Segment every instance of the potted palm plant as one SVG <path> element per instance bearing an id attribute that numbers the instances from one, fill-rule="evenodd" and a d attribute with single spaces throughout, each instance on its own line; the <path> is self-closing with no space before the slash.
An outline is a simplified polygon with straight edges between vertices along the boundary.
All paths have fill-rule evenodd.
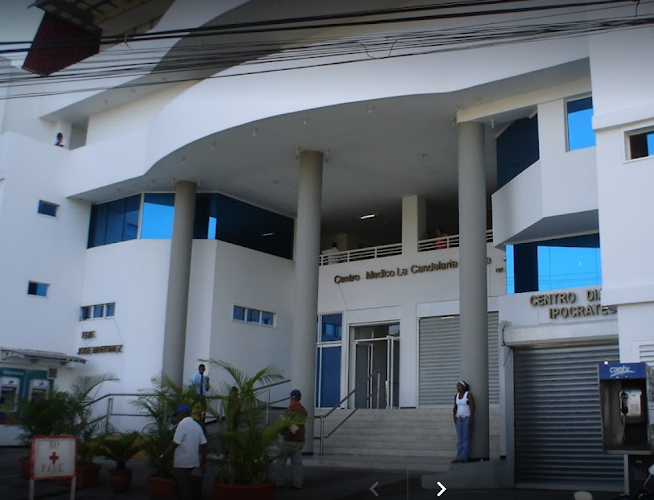
<path id="1" fill-rule="evenodd" d="M 97 454 L 115 462 L 116 468 L 109 471 L 109 481 L 111 489 L 115 493 L 121 493 L 129 490 L 132 480 L 132 470 L 127 467 L 127 462 L 141 451 L 142 439 L 140 433 L 136 431 L 130 432 L 118 432 L 103 434 L 97 440 L 97 446 L 96 450 Z"/>
<path id="2" fill-rule="evenodd" d="M 68 410 L 72 416 L 71 421 L 72 426 L 69 430 L 68 434 L 76 436 L 77 440 L 76 483 L 77 489 L 99 486 L 101 465 L 93 462 L 94 457 L 98 456 L 96 439 L 99 434 L 101 417 L 94 420 L 92 404 L 99 388 L 104 383 L 118 380 L 113 373 L 80 376 L 76 378 L 66 396 Z M 58 479 L 54 482 L 67 486 L 70 485 L 70 479 Z"/>
<path id="3" fill-rule="evenodd" d="M 207 360 L 211 366 L 224 370 L 231 379 L 223 383 L 218 396 L 223 402 L 223 414 L 215 414 L 217 420 L 220 424 L 220 430 L 215 441 L 211 444 L 211 463 L 219 468 L 213 483 L 216 499 L 233 500 L 244 498 L 252 500 L 264 500 L 273 499 L 276 485 L 270 478 L 270 467 L 277 457 L 273 451 L 277 445 L 279 432 L 290 425 L 301 424 L 301 420 L 278 419 L 270 423 L 265 422 L 267 404 L 260 397 L 263 385 L 282 380 L 281 372 L 273 365 L 265 367 L 252 376 L 247 375 L 229 363 L 217 360 Z"/>
<path id="4" fill-rule="evenodd" d="M 169 455 L 163 459 L 159 458 L 171 442 L 174 435 L 174 427 L 171 421 L 172 412 L 181 404 L 188 404 L 193 410 L 192 416 L 198 421 L 203 407 L 203 402 L 192 385 L 178 385 L 163 372 L 152 379 L 152 387 L 141 394 L 132 404 L 146 419 L 147 423 L 143 431 L 142 448 L 153 473 L 147 476 L 148 490 L 148 497 L 154 500 L 174 500 L 172 481 L 173 455 Z M 202 476 L 194 475 L 193 480 L 194 495 L 198 500 L 201 496 Z"/>
<path id="5" fill-rule="evenodd" d="M 77 488 L 81 489 L 99 485 L 100 465 L 92 463 L 95 456 L 95 439 L 99 425 L 98 421 L 92 419 L 92 410 L 93 394 L 103 383 L 118 380 L 112 373 L 98 375 L 77 377 L 68 391 L 54 387 L 48 399 L 20 400 L 18 415 L 14 422 L 20 429 L 19 441 L 27 447 L 34 436 L 45 435 L 74 435 L 77 439 L 77 461 L 76 466 Z M 21 462 L 21 476 L 29 477 L 29 458 L 22 457 Z M 69 485 L 71 479 L 60 479 L 58 483 Z"/>

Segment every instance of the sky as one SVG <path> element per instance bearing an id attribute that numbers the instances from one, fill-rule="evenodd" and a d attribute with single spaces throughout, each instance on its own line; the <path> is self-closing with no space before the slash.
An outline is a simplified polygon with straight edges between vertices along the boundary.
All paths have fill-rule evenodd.
<path id="1" fill-rule="evenodd" d="M 28 8 L 35 0 L 0 0 L 0 42 L 29 41 L 33 40 L 34 36 L 42 18 L 44 12 L 36 7 Z M 11 56 L 14 65 L 21 65 L 24 58 L 24 53 L 19 60 L 14 60 L 19 56 Z M 5 46 L 1 48 L 8 49 L 9 47 Z"/>

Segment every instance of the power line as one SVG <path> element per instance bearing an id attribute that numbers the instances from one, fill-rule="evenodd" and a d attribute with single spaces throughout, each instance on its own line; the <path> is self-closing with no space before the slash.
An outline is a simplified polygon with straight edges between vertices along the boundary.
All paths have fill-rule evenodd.
<path id="1" fill-rule="evenodd" d="M 294 39 L 254 42 L 247 41 L 194 46 L 182 45 L 173 49 L 126 49 L 112 52 L 111 58 L 107 57 L 99 65 L 93 58 L 47 78 L 24 74 L 10 75 L 0 80 L 0 87 L 26 88 L 92 80 L 99 83 L 93 87 L 73 89 L 24 91 L 4 98 L 14 98 L 55 95 L 65 93 L 95 91 L 111 89 L 114 85 L 102 86 L 99 81 L 128 77 L 150 77 L 146 80 L 128 83 L 120 87 L 131 88 L 161 84 L 178 83 L 208 78 L 221 78 L 320 67 L 379 59 L 387 59 L 545 40 L 555 38 L 582 36 L 587 34 L 635 28 L 654 24 L 654 17 L 603 19 L 542 24 L 526 24 L 508 25 L 503 22 L 427 31 L 376 34 L 364 36 L 316 40 L 309 44 L 300 44 L 284 50 L 279 48 L 297 43 Z M 212 74 L 228 68 L 237 69 L 231 74 Z M 156 77 L 172 74 L 176 75 L 163 81 Z M 295 65 L 284 67 L 274 67 L 283 63 Z M 540 19 L 558 16 L 551 13 Z M 614 2 L 592 2 L 605 4 Z M 597 10 L 611 8 L 606 6 Z"/>

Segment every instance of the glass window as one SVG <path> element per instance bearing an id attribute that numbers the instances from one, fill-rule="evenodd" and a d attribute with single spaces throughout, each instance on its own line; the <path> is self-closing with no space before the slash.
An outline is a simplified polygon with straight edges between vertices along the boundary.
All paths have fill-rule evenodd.
<path id="1" fill-rule="evenodd" d="M 56 217 L 57 213 L 58 205 L 47 202 L 40 200 L 38 207 L 38 213 L 52 217 Z"/>
<path id="2" fill-rule="evenodd" d="M 259 323 L 260 311 L 256 309 L 247 309 L 247 320 L 248 322 Z"/>
<path id="3" fill-rule="evenodd" d="M 108 211 L 108 204 L 103 204 L 101 205 L 96 205 L 92 207 L 89 234 L 88 248 L 104 245 L 106 240 L 106 231 Z"/>
<path id="4" fill-rule="evenodd" d="M 261 314 L 261 324 L 273 326 L 274 324 L 274 313 L 273 313 L 266 311 L 262 311 Z"/>
<path id="5" fill-rule="evenodd" d="M 216 239 L 244 247 L 289 259 L 293 259 L 294 221 L 290 218 L 272 212 L 217 193 L 202 193 L 197 195 L 196 200 L 194 227 L 194 239 Z"/>
<path id="6" fill-rule="evenodd" d="M 91 307 L 89 306 L 85 306 L 81 308 L 81 313 L 80 318 L 83 322 L 83 320 L 87 320 L 91 318 Z"/>
<path id="7" fill-rule="evenodd" d="M 93 308 L 93 317 L 96 318 L 102 318 L 103 316 L 104 309 L 104 305 L 94 305 Z"/>
<path id="8" fill-rule="evenodd" d="M 654 128 L 653 130 L 645 131 L 629 135 L 629 159 L 636 159 L 654 155 Z"/>
<path id="9" fill-rule="evenodd" d="M 323 315 L 321 322 L 321 332 L 320 341 L 323 342 L 340 341 L 342 338 L 342 314 L 337 314 Z"/>
<path id="10" fill-rule="evenodd" d="M 115 316 L 115 307 L 116 307 L 115 303 L 109 303 L 105 305 L 106 316 L 107 318 Z"/>
<path id="11" fill-rule="evenodd" d="M 47 284 L 35 282 L 29 282 L 28 287 L 28 294 L 31 295 L 42 296 L 46 298 L 49 285 Z"/>
<path id="12" fill-rule="evenodd" d="M 593 110 L 592 97 L 585 98 L 567 102 L 568 148 L 570 151 L 595 146 L 595 134 L 592 128 L 592 122 Z"/>
<path id="13" fill-rule="evenodd" d="M 125 212 L 124 227 L 122 241 L 126 241 L 136 239 L 138 235 L 138 229 L 140 209 L 141 199 L 141 195 L 136 195 L 125 199 Z"/>
<path id="14" fill-rule="evenodd" d="M 108 204 L 107 226 L 106 237 L 104 244 L 110 244 L 122 241 L 125 219 L 125 199 L 116 200 Z"/>
<path id="15" fill-rule="evenodd" d="M 174 211 L 174 203 L 175 195 L 172 193 L 148 193 L 144 195 L 143 214 L 141 225 L 141 239 L 168 239 L 172 238 L 172 234 Z"/>
<path id="16" fill-rule="evenodd" d="M 234 306 L 233 311 L 233 318 L 234 320 L 238 320 L 245 321 L 245 314 L 246 310 L 244 307 L 238 306 Z"/>
<path id="17" fill-rule="evenodd" d="M 587 235 L 511 246 L 507 245 L 506 250 L 506 266 L 507 294 L 537 291 L 543 291 L 602 285 L 601 252 L 599 238 L 599 234 Z"/>

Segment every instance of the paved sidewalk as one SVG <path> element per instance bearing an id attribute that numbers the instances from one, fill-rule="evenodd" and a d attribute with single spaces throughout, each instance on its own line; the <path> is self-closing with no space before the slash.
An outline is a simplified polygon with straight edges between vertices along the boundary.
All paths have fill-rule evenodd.
<path id="1" fill-rule="evenodd" d="M 458 490 L 448 489 L 439 496 L 437 490 L 422 489 L 420 474 L 404 471 L 337 468 L 312 465 L 304 468 L 305 487 L 300 491 L 289 488 L 277 489 L 275 496 L 276 500 L 464 500 L 573 500 L 574 491 L 542 490 Z M 145 476 L 150 472 L 143 461 L 132 461 L 128 464 L 133 470 L 133 482 L 129 492 L 115 495 L 110 492 L 107 476 L 112 463 L 98 460 L 103 466 L 100 487 L 76 491 L 76 500 L 102 499 L 111 500 L 148 500 Z M 27 500 L 29 481 L 19 476 L 18 458 L 27 454 L 25 449 L 0 447 L 0 500 Z M 51 481 L 40 481 L 35 484 L 35 500 L 69 500 L 70 489 L 56 485 Z M 214 494 L 210 479 L 214 472 L 210 469 L 205 476 L 202 500 L 214 500 Z M 608 500 L 614 498 L 616 493 L 594 492 L 594 500 Z M 374 491 L 378 496 L 369 489 L 376 484 Z M 474 484 L 474 476 L 469 479 Z"/>

